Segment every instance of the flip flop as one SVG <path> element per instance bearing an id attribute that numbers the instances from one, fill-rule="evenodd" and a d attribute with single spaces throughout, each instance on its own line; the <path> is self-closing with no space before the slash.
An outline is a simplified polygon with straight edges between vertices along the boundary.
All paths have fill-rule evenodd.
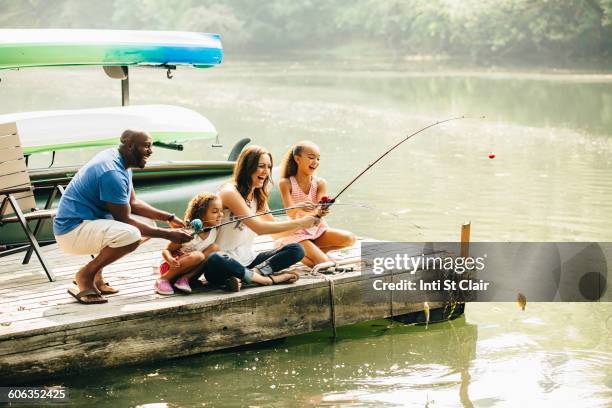
<path id="1" fill-rule="evenodd" d="M 99 292 L 103 295 L 110 295 L 115 294 L 119 292 L 119 290 L 111 287 L 108 282 L 103 282 L 103 286 L 104 285 L 109 289 L 103 290 L 97 288 Z"/>
<path id="2" fill-rule="evenodd" d="M 99 293 L 99 294 L 106 295 L 110 295 L 115 294 L 119 292 L 119 290 L 115 289 L 110 286 L 108 282 L 103 282 L 103 285 L 105 285 L 110 289 L 104 290 L 100 290 L 96 285 L 96 288 Z M 73 279 L 73 284 L 77 286 L 78 286 L 77 282 L 74 280 Z"/>
<path id="3" fill-rule="evenodd" d="M 78 289 L 71 288 L 66 291 L 80 303 L 85 304 L 98 304 L 107 303 L 108 299 L 104 298 L 99 294 L 97 290 L 91 289 L 84 290 L 79 292 Z M 94 299 L 87 300 L 86 296 L 95 296 L 98 298 Z"/>

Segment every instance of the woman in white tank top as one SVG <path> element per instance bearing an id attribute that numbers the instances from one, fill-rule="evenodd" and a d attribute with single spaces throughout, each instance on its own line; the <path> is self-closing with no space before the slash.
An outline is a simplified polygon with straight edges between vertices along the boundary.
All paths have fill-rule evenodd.
<path id="1" fill-rule="evenodd" d="M 272 215 L 268 214 L 220 227 L 216 239 L 220 252 L 211 254 L 204 269 L 204 274 L 209 283 L 224 285 L 235 291 L 239 290 L 242 282 L 269 285 L 277 283 L 294 283 L 300 277 L 295 273 L 275 273 L 300 261 L 305 254 L 301 244 L 291 244 L 269 251 L 257 254 L 253 249 L 253 242 L 256 235 L 273 234 L 307 228 L 317 225 L 320 219 L 314 216 L 309 216 L 294 220 L 277 222 Z M 273 163 L 271 154 L 259 146 L 250 146 L 245 148 L 238 159 L 234 170 L 233 181 L 222 186 L 219 192 L 226 216 L 237 218 L 268 211 L 268 191 Z"/>

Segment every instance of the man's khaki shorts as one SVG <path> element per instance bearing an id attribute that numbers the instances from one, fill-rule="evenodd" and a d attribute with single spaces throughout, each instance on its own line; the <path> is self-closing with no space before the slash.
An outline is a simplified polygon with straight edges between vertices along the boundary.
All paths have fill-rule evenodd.
<path id="1" fill-rule="evenodd" d="M 141 239 L 141 233 L 136 227 L 119 221 L 106 219 L 101 219 L 97 220 L 86 220 L 73 230 L 66 234 L 60 235 L 55 237 L 60 248 L 65 252 L 70 254 L 79 255 L 97 254 L 105 247 L 117 248 L 126 246 L 135 243 Z M 147 224 L 156 223 L 149 219 L 132 215 L 132 217 Z"/>

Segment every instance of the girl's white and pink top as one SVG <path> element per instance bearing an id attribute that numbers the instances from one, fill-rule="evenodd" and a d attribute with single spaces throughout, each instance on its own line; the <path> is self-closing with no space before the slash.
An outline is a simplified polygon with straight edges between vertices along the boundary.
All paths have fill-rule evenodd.
<path id="1" fill-rule="evenodd" d="M 214 243 L 217 235 L 217 230 L 212 228 L 206 238 L 202 239 L 199 234 L 196 234 L 194 238 L 190 241 L 181 245 L 180 252 L 186 254 L 197 251 L 200 252 L 204 251 L 207 247 Z"/>
<path id="2" fill-rule="evenodd" d="M 324 218 L 322 218 L 321 222 L 318 226 L 314 226 L 307 229 L 298 230 L 287 236 L 280 238 L 277 242 L 282 245 L 286 245 L 290 243 L 296 243 L 305 240 L 314 240 L 320 237 L 329 227 Z M 291 195 L 294 205 L 296 205 L 307 200 L 316 203 L 317 201 L 317 192 L 318 188 L 317 179 L 315 176 L 312 177 L 310 187 L 308 194 L 303 192 L 294 176 L 290 176 L 289 179 L 291 183 Z M 298 218 L 302 217 L 307 214 L 301 211 L 296 214 Z"/>

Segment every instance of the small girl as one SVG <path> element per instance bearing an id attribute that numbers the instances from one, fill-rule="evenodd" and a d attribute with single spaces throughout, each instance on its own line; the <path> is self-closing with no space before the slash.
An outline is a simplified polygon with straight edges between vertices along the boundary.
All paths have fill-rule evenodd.
<path id="1" fill-rule="evenodd" d="M 303 141 L 294 145 L 287 153 L 281 166 L 281 178 L 279 186 L 284 207 L 291 207 L 304 203 L 304 208 L 288 210 L 289 217 L 295 219 L 315 212 L 315 206 L 327 192 L 327 184 L 324 179 L 318 178 L 315 174 L 320 162 L 320 152 L 318 146 L 311 142 Z M 305 256 L 301 261 L 311 267 L 317 264 L 330 261 L 327 252 L 351 246 L 355 243 L 355 237 L 351 232 L 330 228 L 323 218 L 320 225 L 305 229 L 301 229 L 279 239 L 278 242 L 283 245 L 300 242 L 305 250 Z M 328 212 L 319 210 L 322 216 Z"/>
<path id="2" fill-rule="evenodd" d="M 189 242 L 182 244 L 169 243 L 166 249 L 162 251 L 164 261 L 160 266 L 160 277 L 155 284 L 155 289 L 158 294 L 165 295 L 172 295 L 174 291 L 171 283 L 174 282 L 174 288 L 190 294 L 192 290 L 189 283 L 190 279 L 198 275 L 200 267 L 207 259 L 210 254 L 219 250 L 214 243 L 217 233 L 216 228 L 209 231 L 200 232 Z M 197 195 L 190 201 L 185 213 L 184 222 L 188 224 L 195 219 L 201 219 L 203 227 L 210 227 L 219 224 L 223 216 L 223 209 L 221 200 L 216 194 L 205 192 Z"/>

